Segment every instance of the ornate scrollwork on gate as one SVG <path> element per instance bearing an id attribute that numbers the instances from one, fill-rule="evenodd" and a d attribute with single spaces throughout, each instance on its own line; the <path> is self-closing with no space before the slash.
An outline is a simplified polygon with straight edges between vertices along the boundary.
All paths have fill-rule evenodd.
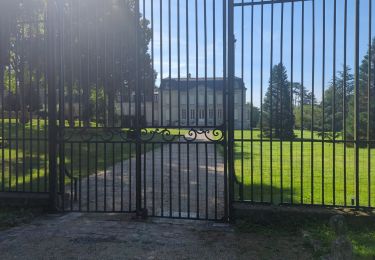
<path id="1" fill-rule="evenodd" d="M 139 141 L 143 143 L 152 142 L 162 143 L 163 142 L 181 142 L 185 143 L 200 142 L 210 142 L 219 143 L 224 140 L 225 132 L 222 128 L 209 129 L 199 128 L 183 129 L 161 128 L 142 128 L 139 133 L 134 129 L 113 128 L 97 127 L 99 128 L 91 127 L 81 127 L 79 128 L 60 128 L 60 140 L 67 142 L 134 142 Z"/>

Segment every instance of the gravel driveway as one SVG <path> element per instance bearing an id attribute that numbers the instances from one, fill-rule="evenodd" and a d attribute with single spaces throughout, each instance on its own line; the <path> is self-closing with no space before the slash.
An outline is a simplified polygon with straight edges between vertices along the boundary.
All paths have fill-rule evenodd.
<path id="1" fill-rule="evenodd" d="M 0 232 L 0 258 L 5 260 L 10 259 L 216 259 L 308 259 L 312 258 L 309 251 L 304 248 L 300 237 L 277 234 L 243 233 L 237 231 L 230 225 L 211 222 L 190 220 L 150 219 L 143 221 L 132 219 L 130 214 L 100 213 L 70 213 L 63 215 L 51 215 L 39 217 L 29 224 L 17 227 Z"/>

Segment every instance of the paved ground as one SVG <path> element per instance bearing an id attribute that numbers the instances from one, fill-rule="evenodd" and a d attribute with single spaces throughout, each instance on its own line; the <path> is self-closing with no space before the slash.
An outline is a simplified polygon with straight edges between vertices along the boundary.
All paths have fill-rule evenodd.
<path id="1" fill-rule="evenodd" d="M 216 259 L 311 259 L 310 251 L 303 247 L 300 237 L 281 234 L 240 233 L 230 226 L 211 222 L 190 220 L 150 219 L 146 221 L 132 220 L 129 214 L 69 213 L 65 215 L 51 215 L 41 217 L 28 224 L 0 232 L 0 258 L 5 260 L 10 259 Z"/>
<path id="2" fill-rule="evenodd" d="M 156 216 L 162 216 L 185 217 L 207 219 L 221 219 L 224 215 L 224 162 L 223 157 L 219 151 L 219 145 L 215 145 L 207 140 L 204 136 L 200 135 L 197 139 L 198 143 L 166 144 L 142 155 L 142 185 L 143 205 L 148 211 L 149 215 Z M 108 167 L 107 172 L 100 172 L 96 175 L 92 174 L 89 178 L 83 178 L 78 185 L 78 201 L 72 204 L 68 201 L 66 205 L 68 209 L 72 208 L 79 211 L 135 211 L 135 158 L 117 164 L 113 167 Z M 71 187 L 67 186 L 67 193 L 71 193 Z"/>

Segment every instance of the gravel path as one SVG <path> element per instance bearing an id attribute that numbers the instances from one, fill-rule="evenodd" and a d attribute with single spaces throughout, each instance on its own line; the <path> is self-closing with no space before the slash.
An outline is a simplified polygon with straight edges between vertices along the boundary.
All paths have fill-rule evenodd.
<path id="1" fill-rule="evenodd" d="M 199 143 L 164 144 L 142 155 L 142 185 L 143 207 L 147 209 L 149 216 L 160 216 L 208 219 L 221 219 L 224 215 L 224 160 L 222 155 L 219 151 L 220 146 L 208 141 L 202 135 L 197 138 Z M 109 167 L 106 172 L 100 172 L 78 182 L 78 201 L 72 203 L 68 200 L 65 206 L 69 211 L 71 207 L 75 211 L 135 211 L 135 164 L 135 157 L 116 164 L 115 167 Z M 66 188 L 66 193 L 72 193 L 69 184 Z"/>
<path id="2" fill-rule="evenodd" d="M 251 259 L 312 259 L 310 252 L 303 247 L 301 239 L 297 236 L 293 236 L 285 234 L 243 233 L 236 231 L 232 226 L 211 222 L 192 220 L 150 219 L 146 221 L 133 220 L 129 214 L 103 213 L 69 213 L 65 215 L 51 215 L 41 217 L 28 224 L 0 232 L 0 245 L 1 259 L 99 259 Z"/>

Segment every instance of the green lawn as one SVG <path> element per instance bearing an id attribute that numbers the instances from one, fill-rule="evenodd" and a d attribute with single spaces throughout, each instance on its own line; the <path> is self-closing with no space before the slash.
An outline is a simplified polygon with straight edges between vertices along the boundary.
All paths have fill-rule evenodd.
<path id="1" fill-rule="evenodd" d="M 4 128 L 1 120 L 0 123 L 0 133 L 3 137 L 0 141 L 0 147 L 5 146 L 0 151 L 0 190 L 11 191 L 35 191 L 44 192 L 48 191 L 48 178 L 46 178 L 46 169 L 48 169 L 48 147 L 46 127 L 44 120 L 34 120 L 30 123 L 24 125 L 16 124 L 16 120 L 4 120 Z M 88 142 L 89 135 L 87 132 L 83 134 L 76 132 L 72 133 L 69 129 L 66 132 L 66 137 L 71 135 L 70 142 L 65 143 L 64 149 L 65 157 L 65 168 L 76 177 L 83 177 L 98 171 L 102 171 L 111 167 L 116 163 L 134 156 L 135 152 L 135 144 L 122 142 L 119 134 L 115 134 L 110 140 L 110 142 L 97 137 L 92 138 Z M 185 134 L 185 130 L 172 129 L 168 134 L 172 135 Z M 102 129 L 90 131 L 107 138 L 111 135 L 105 133 Z M 152 138 L 153 142 L 163 141 L 159 129 L 159 133 Z M 142 145 L 142 151 L 148 151 L 154 147 L 150 144 Z M 149 132 L 142 137 L 146 139 L 150 137 L 150 132 L 156 129 L 147 129 Z M 126 137 L 126 129 L 122 129 L 122 137 Z M 66 178 L 66 183 L 70 182 L 70 178 Z M 154 149 L 160 144 L 155 143 Z M 171 138 L 167 136 L 167 141 Z"/>
<path id="2" fill-rule="evenodd" d="M 355 176 L 354 149 L 346 146 L 346 159 L 344 159 L 344 144 L 338 144 L 327 143 L 305 141 L 301 143 L 298 138 L 294 142 L 273 140 L 272 144 L 268 139 L 251 142 L 251 131 L 235 131 L 235 167 L 237 180 L 236 191 L 236 198 L 241 197 L 245 200 L 253 200 L 258 202 L 287 203 L 297 203 L 332 204 L 341 205 L 345 204 L 344 192 L 346 187 L 346 204 L 350 206 L 355 198 Z M 25 125 L 16 124 L 15 120 L 9 121 L 4 119 L 4 128 L 0 121 L 1 130 L 5 141 L 0 140 L 0 146 L 4 145 L 4 149 L 0 149 L 0 190 L 48 191 L 48 185 L 45 171 L 48 167 L 47 138 L 44 121 L 34 121 Z M 87 138 L 87 134 L 73 133 L 71 141 L 65 144 L 65 168 L 76 176 L 85 176 L 112 166 L 116 163 L 129 158 L 135 154 L 135 144 L 119 142 L 121 138 L 115 135 L 111 143 L 94 138 L 89 141 L 77 142 Z M 369 183 L 368 148 L 361 148 L 359 164 L 360 172 L 360 206 L 375 205 L 375 150 L 370 150 L 371 176 Z M 170 135 L 186 134 L 186 130 L 172 129 Z M 142 149 L 148 151 L 153 148 L 151 144 L 142 145 Z M 311 132 L 304 130 L 304 138 L 311 139 Z M 260 131 L 253 131 L 254 140 L 260 137 Z M 161 140 L 161 134 L 156 134 L 152 141 Z M 321 140 L 314 132 L 313 139 Z M 126 136 L 126 128 L 121 135 Z M 99 134 L 103 134 L 102 130 L 96 130 Z M 296 132 L 297 137 L 301 137 L 300 133 Z M 271 165 L 271 149 L 272 151 L 272 168 Z M 148 129 L 149 133 L 155 129 Z M 369 188 L 371 192 L 369 201 Z M 333 151 L 335 147 L 335 156 Z"/>
<path id="3" fill-rule="evenodd" d="M 333 229 L 329 224 L 329 216 L 314 214 L 304 214 L 300 212 L 289 213 L 283 214 L 265 214 L 266 220 L 254 217 L 249 218 L 245 216 L 236 219 L 236 232 L 255 233 L 265 234 L 273 237 L 278 235 L 282 238 L 289 237 L 296 237 L 303 242 L 307 250 L 311 249 L 314 255 L 314 259 L 321 259 L 330 254 L 332 242 L 335 240 L 336 236 Z M 351 242 L 353 246 L 354 259 L 374 259 L 375 255 L 375 223 L 373 217 L 368 217 L 346 216 L 347 233 L 347 237 Z M 288 214 L 293 217 L 288 218 Z"/>
<path id="4" fill-rule="evenodd" d="M 327 139 L 325 143 L 308 141 L 300 142 L 298 138 L 293 142 L 275 140 L 271 143 L 269 139 L 251 142 L 251 131 L 236 131 L 235 136 L 235 168 L 237 180 L 236 191 L 237 199 L 242 195 L 244 200 L 253 200 L 257 202 L 271 202 L 275 204 L 284 203 L 304 203 L 345 205 L 345 192 L 346 188 L 346 202 L 350 207 L 355 196 L 355 149 L 339 144 L 332 145 Z M 360 188 L 359 197 L 361 206 L 375 205 L 375 153 L 374 149 L 361 148 L 359 152 L 359 184 Z M 260 131 L 253 131 L 253 140 L 260 139 Z M 304 131 L 304 139 L 311 139 L 311 132 Z M 370 181 L 368 177 L 369 173 L 368 160 L 370 154 Z M 314 133 L 313 138 L 317 141 L 322 139 Z M 296 132 L 297 137 L 302 135 Z M 346 149 L 346 156 L 343 155 Z M 369 198 L 369 188 L 371 193 Z"/>

